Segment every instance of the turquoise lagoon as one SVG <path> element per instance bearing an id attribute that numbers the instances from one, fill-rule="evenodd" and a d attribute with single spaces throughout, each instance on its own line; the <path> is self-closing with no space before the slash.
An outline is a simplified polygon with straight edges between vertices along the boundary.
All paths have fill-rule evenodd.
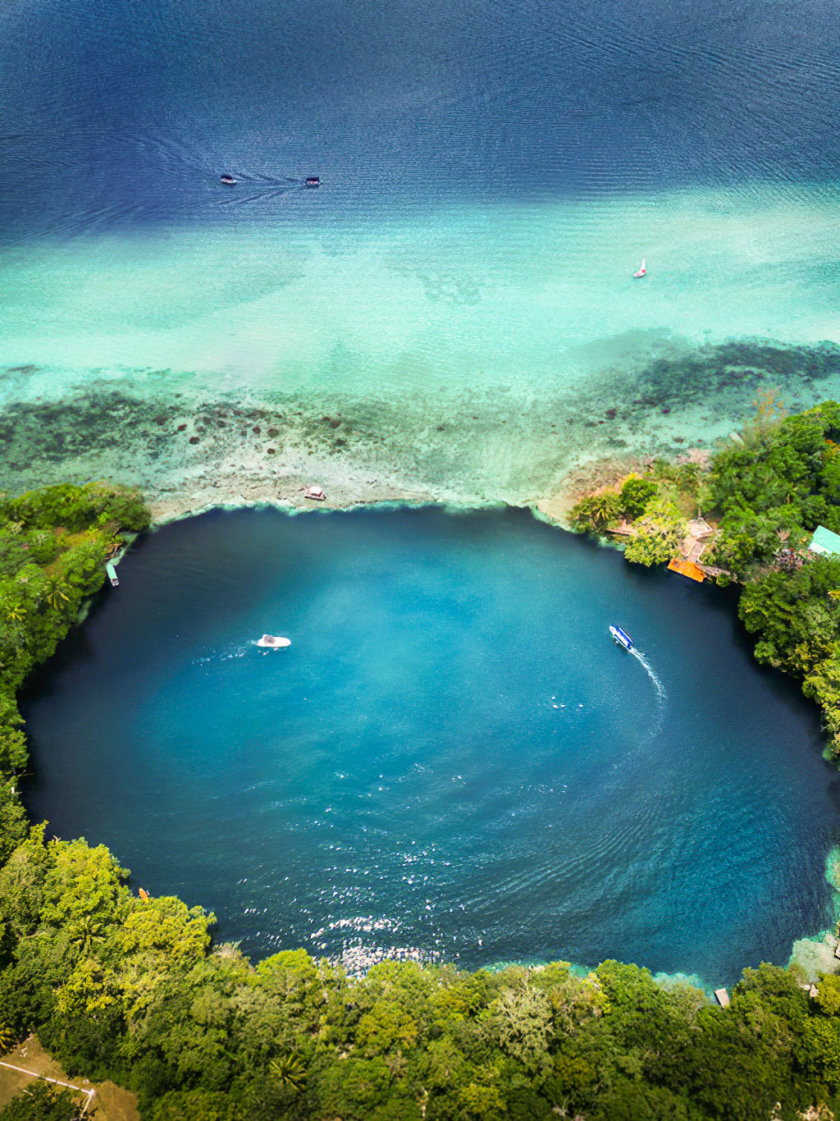
<path id="1" fill-rule="evenodd" d="M 693 973 L 714 984 L 733 982 L 744 965 L 787 960 L 794 938 L 828 924 L 833 907 L 823 859 L 837 836 L 838 777 L 824 760 L 817 714 L 789 681 L 756 666 L 739 632 L 728 595 L 644 570 L 516 510 L 454 515 L 427 508 L 288 516 L 275 511 L 218 512 L 172 524 L 142 540 L 120 565 L 121 587 L 108 592 L 35 683 L 24 706 L 36 773 L 25 789 L 29 810 L 58 834 L 107 843 L 133 871 L 133 885 L 205 905 L 218 914 L 218 939 L 238 941 L 256 957 L 298 944 L 358 967 L 387 954 L 449 960 L 471 968 L 504 960 L 632 960 L 658 971 Z M 609 623 L 624 625 L 644 653 L 639 661 L 610 642 Z M 264 631 L 291 637 L 288 649 L 261 651 L 254 643 Z"/>

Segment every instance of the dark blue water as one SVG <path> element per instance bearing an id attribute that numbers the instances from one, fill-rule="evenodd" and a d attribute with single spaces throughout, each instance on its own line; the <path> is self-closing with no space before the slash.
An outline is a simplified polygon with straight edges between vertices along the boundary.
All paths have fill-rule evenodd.
<path id="1" fill-rule="evenodd" d="M 87 232 L 164 219 L 213 222 L 313 213 L 339 223 L 457 200 L 582 196 L 764 181 L 788 184 L 836 178 L 840 167 L 837 128 L 840 81 L 836 60 L 840 36 L 835 5 L 825 0 L 720 3 L 716 0 L 588 0 L 571 6 L 536 0 L 512 4 L 489 0 L 391 0 L 314 0 L 295 6 L 269 0 L 81 0 L 75 4 L 9 0 L 0 14 L 0 68 L 8 76 L 0 119 L 5 179 L 0 226 L 6 237 Z M 320 173 L 326 187 L 316 198 L 301 189 L 304 175 Z M 234 171 L 242 189 L 226 193 L 217 183 L 220 171 Z"/>
<path id="2" fill-rule="evenodd" d="M 169 526 L 140 542 L 120 566 L 120 589 L 107 592 L 36 683 L 24 706 L 36 773 L 24 792 L 31 812 L 59 835 L 106 843 L 133 872 L 133 885 L 205 905 L 219 916 L 218 935 L 258 955 L 295 945 L 363 961 L 391 951 L 441 955 L 471 967 L 503 960 L 569 959 L 590 964 L 609 956 L 723 983 L 760 960 L 787 961 L 793 939 L 827 923 L 830 902 L 823 864 L 837 833 L 838 778 L 822 759 L 818 717 L 790 682 L 755 666 L 736 626 L 731 596 L 664 574 L 651 574 L 514 510 L 459 516 L 423 509 L 287 517 L 275 511 L 216 513 Z M 647 666 L 611 644 L 607 628 L 613 621 L 626 627 L 644 653 Z M 264 652 L 253 643 L 265 631 L 291 637 L 289 649 Z"/>

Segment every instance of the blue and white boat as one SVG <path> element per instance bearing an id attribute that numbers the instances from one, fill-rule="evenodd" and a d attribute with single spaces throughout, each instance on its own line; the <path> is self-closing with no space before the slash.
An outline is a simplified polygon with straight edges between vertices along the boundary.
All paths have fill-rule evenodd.
<path id="1" fill-rule="evenodd" d="M 621 628 L 610 624 L 609 630 L 615 642 L 627 650 L 632 651 L 634 647 L 632 640 L 628 634 Z"/>

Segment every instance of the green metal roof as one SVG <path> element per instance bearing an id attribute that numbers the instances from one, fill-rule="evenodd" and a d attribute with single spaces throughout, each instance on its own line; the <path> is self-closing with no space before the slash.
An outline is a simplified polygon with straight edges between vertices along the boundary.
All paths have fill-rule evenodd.
<path id="1" fill-rule="evenodd" d="M 818 554 L 829 554 L 840 555 L 840 535 L 836 534 L 821 525 L 816 528 L 808 548 Z"/>

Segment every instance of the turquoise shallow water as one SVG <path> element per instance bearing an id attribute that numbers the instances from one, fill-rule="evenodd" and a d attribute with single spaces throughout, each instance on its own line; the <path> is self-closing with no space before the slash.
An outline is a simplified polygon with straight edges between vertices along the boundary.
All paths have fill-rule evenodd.
<path id="1" fill-rule="evenodd" d="M 451 959 L 472 967 L 504 960 L 567 959 L 592 964 L 608 955 L 722 984 L 759 960 L 786 961 L 794 938 L 825 925 L 831 910 L 823 863 L 837 832 L 837 774 L 822 761 L 818 716 L 790 683 L 755 666 L 737 630 L 728 595 L 629 567 L 620 558 L 511 510 L 463 516 L 424 509 L 289 517 L 272 511 L 214 514 L 171 525 L 142 541 L 120 565 L 121 586 L 103 598 L 35 684 L 24 705 L 36 773 L 24 792 L 30 810 L 60 835 L 107 843 L 133 872 L 133 884 L 211 907 L 219 917 L 218 937 L 238 940 L 256 956 L 296 944 L 358 964 L 392 952 Z M 606 628 L 612 621 L 626 627 L 645 655 L 645 664 L 613 646 Z M 263 652 L 253 642 L 265 631 L 291 637 L 289 649 Z"/>
<path id="2" fill-rule="evenodd" d="M 422 219 L 398 200 L 374 222 L 337 225 L 316 199 L 304 218 L 302 202 L 288 221 L 116 233 L 8 253 L 3 270 L 4 305 L 3 354 L 9 367 L 5 393 L 32 400 L 107 381 L 124 389 L 243 397 L 301 390 L 386 398 L 507 387 L 526 400 L 626 365 L 636 368 L 678 350 L 747 335 L 809 345 L 837 337 L 836 261 L 840 252 L 840 225 L 833 191 L 803 185 L 794 192 L 765 187 L 734 191 L 685 191 L 658 195 L 444 208 L 438 203 Z M 631 274 L 646 253 L 649 275 L 635 283 Z"/>
<path id="3" fill-rule="evenodd" d="M 342 225 L 315 200 L 308 224 L 298 212 L 291 220 L 123 231 L 9 249 L 0 267 L 3 300 L 0 438 L 6 450 L 7 485 L 16 490 L 62 478 L 111 477 L 141 485 L 154 500 L 174 494 L 179 512 L 245 496 L 282 501 L 302 483 L 319 480 L 338 504 L 388 496 L 525 503 L 556 493 L 577 465 L 602 456 L 674 454 L 724 438 L 750 414 L 758 390 L 773 386 L 794 410 L 840 394 L 836 270 L 840 233 L 832 191 L 805 186 L 787 191 L 768 187 L 520 204 L 494 201 L 406 217 L 399 199 L 367 222 Z M 240 432 L 227 415 L 236 407 L 253 413 Z M 630 275 L 645 252 L 650 272 L 643 282 Z M 343 423 L 340 434 L 320 422 Z"/>

